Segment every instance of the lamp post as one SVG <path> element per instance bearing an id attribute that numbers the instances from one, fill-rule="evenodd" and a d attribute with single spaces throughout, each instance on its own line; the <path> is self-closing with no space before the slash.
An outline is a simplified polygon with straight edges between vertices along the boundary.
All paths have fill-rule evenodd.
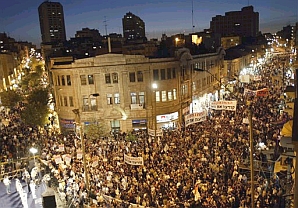
<path id="1" fill-rule="evenodd" d="M 86 186 L 87 194 L 87 198 L 89 195 L 89 189 L 90 191 L 89 182 L 88 171 L 86 157 L 85 137 L 83 133 L 83 127 L 81 123 L 80 109 L 73 109 L 73 113 L 76 115 L 76 119 L 79 129 L 79 137 L 81 140 L 82 151 L 83 163 L 84 174 Z M 99 93 L 94 93 L 89 95 L 89 100 L 90 98 L 90 96 L 98 97 L 99 95 Z"/>
<path id="2" fill-rule="evenodd" d="M 34 163 L 34 167 L 35 165 L 35 155 L 38 151 L 35 147 L 31 147 L 29 150 L 33 155 Z"/>
<path id="3" fill-rule="evenodd" d="M 154 138 L 156 138 L 157 129 L 157 125 L 156 112 L 156 90 L 158 87 L 159 86 L 155 83 L 153 83 L 152 86 L 153 91 L 154 103 Z"/>
<path id="4" fill-rule="evenodd" d="M 85 140 L 82 130 L 83 132 L 83 128 L 81 124 L 81 121 L 79 109 L 74 109 L 73 112 L 76 116 L 77 118 L 77 122 L 79 129 L 79 137 L 81 140 L 82 151 L 83 163 L 84 174 L 86 186 L 87 194 L 87 198 L 89 195 L 89 180 L 87 170 L 86 154 L 85 149 Z"/>
<path id="5" fill-rule="evenodd" d="M 254 150 L 253 141 L 253 130 L 252 113 L 251 104 L 249 103 L 247 103 L 248 108 L 248 112 L 249 128 L 250 128 L 249 131 L 250 151 L 250 167 L 251 175 L 250 173 L 251 179 L 251 208 L 253 208 L 255 207 L 254 200 L 254 171 L 253 154 Z M 220 80 L 211 73 L 209 71 L 197 68 L 193 69 L 196 71 L 201 71 L 206 72 L 209 74 L 217 81 L 221 84 L 221 80 Z M 237 100 L 237 98 L 234 93 L 229 90 L 225 85 L 223 85 L 226 90 L 229 91 Z"/>

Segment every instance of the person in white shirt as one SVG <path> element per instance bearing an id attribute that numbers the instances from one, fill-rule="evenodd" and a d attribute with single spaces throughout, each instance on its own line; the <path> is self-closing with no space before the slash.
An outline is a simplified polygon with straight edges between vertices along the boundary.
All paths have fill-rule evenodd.
<path id="1" fill-rule="evenodd" d="M 5 175 L 3 181 L 4 185 L 6 186 L 6 190 L 7 194 L 10 194 L 11 193 L 10 186 L 11 182 L 8 176 L 9 175 Z"/>

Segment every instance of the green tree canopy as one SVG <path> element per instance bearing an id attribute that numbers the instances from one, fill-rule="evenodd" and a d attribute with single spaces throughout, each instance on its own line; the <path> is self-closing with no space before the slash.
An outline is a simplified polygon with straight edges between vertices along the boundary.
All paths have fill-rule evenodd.
<path id="1" fill-rule="evenodd" d="M 30 103 L 26 104 L 25 108 L 21 113 L 21 117 L 24 122 L 29 125 L 42 126 L 42 127 L 48 122 L 48 118 L 49 110 L 47 106 L 48 105 L 42 105 L 35 103 Z"/>
<path id="2" fill-rule="evenodd" d="M 100 121 L 96 123 L 92 123 L 85 127 L 85 133 L 88 139 L 92 139 L 90 140 L 97 139 L 103 137 L 105 137 L 109 135 L 109 129 L 107 125 L 101 120 L 102 121 Z"/>
<path id="3" fill-rule="evenodd" d="M 49 98 L 48 95 L 48 89 L 46 88 L 37 88 L 35 89 L 31 92 L 27 98 L 28 103 L 34 103 L 40 105 L 45 105 L 45 107 L 48 103 Z"/>
<path id="4" fill-rule="evenodd" d="M 7 90 L 9 91 L 4 91 L 0 93 L 1 101 L 2 105 L 10 108 L 15 107 L 19 102 L 23 100 L 23 97 L 17 92 L 13 90 Z"/>

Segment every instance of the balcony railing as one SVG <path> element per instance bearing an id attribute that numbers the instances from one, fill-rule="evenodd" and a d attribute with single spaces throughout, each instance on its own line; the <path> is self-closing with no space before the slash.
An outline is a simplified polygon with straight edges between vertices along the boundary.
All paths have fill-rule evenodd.
<path id="1" fill-rule="evenodd" d="M 132 110 L 140 110 L 144 109 L 144 104 L 132 104 L 130 105 L 131 109 Z"/>

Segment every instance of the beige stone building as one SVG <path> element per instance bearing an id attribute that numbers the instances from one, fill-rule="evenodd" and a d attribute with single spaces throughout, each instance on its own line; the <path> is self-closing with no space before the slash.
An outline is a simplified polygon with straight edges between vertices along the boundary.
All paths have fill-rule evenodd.
<path id="1" fill-rule="evenodd" d="M 66 61 L 55 59 L 52 60 L 51 75 L 57 111 L 62 131 L 72 131 L 75 127 L 74 123 L 76 116 L 72 110 L 77 109 L 80 115 L 80 121 L 83 126 L 99 120 L 108 125 L 111 131 L 129 131 L 133 129 L 160 129 L 161 127 L 170 128 L 176 128 L 183 120 L 183 115 L 192 112 L 198 111 L 208 106 L 208 101 L 218 99 L 218 87 L 220 78 L 227 75 L 223 65 L 224 50 L 220 49 L 215 53 L 192 56 L 187 49 L 179 49 L 174 58 L 150 58 L 140 55 L 107 54 L 94 57 L 70 61 Z M 197 70 L 197 69 L 209 70 L 207 72 Z M 155 88 L 151 87 L 154 83 L 157 87 Z"/>

